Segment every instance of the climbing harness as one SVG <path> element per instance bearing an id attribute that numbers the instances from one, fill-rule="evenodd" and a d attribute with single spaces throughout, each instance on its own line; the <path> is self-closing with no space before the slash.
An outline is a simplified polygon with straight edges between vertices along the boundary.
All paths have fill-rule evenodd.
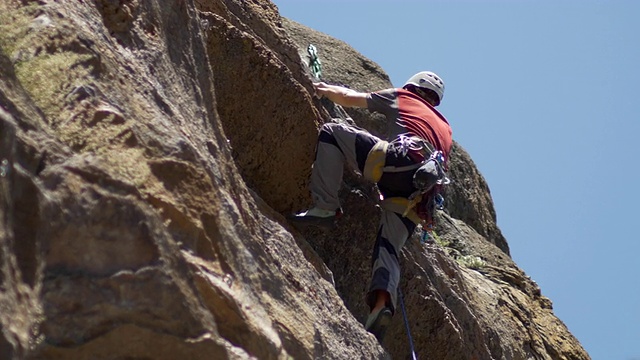
<path id="1" fill-rule="evenodd" d="M 434 171 L 437 171 L 435 184 L 445 185 L 450 183 L 450 179 L 446 176 L 444 163 L 445 162 L 444 152 L 434 150 L 431 144 L 418 137 L 412 137 L 401 134 L 399 137 L 391 142 L 381 141 L 375 144 L 373 148 L 370 150 L 366 159 L 363 176 L 371 181 L 378 182 L 384 172 L 401 172 L 413 170 L 423 167 L 428 163 L 433 162 Z M 385 166 L 386 155 L 390 144 L 399 148 L 404 157 L 410 152 L 418 153 L 423 160 L 414 164 L 405 166 Z M 413 184 L 417 189 L 425 191 L 430 189 L 418 179 L 419 184 Z"/>
<path id="2" fill-rule="evenodd" d="M 373 182 L 376 183 L 380 180 L 383 174 L 386 160 L 386 154 L 389 146 L 389 142 L 382 140 L 375 144 L 369 152 L 366 158 L 364 168 L 362 174 L 364 178 Z"/>
<path id="3" fill-rule="evenodd" d="M 413 177 L 413 185 L 416 190 L 408 197 L 393 197 L 383 199 L 381 205 L 384 209 L 398 213 L 417 224 L 425 218 L 415 209 L 423 200 L 424 195 L 431 192 L 434 198 L 429 200 L 434 203 L 427 205 L 439 210 L 444 209 L 444 198 L 440 193 L 442 187 L 450 183 L 450 179 L 446 175 L 445 157 L 442 151 L 435 150 L 431 144 L 420 138 L 412 136 L 401 135 L 391 142 L 381 141 L 375 144 L 368 153 L 363 171 L 363 176 L 370 181 L 377 183 L 385 172 L 392 173 L 411 171 L 415 171 Z M 402 166 L 386 166 L 386 160 L 387 152 L 390 146 L 394 146 L 404 155 L 413 154 L 422 160 L 410 165 Z M 424 206 L 420 211 L 423 213 L 432 211 Z"/>
<path id="4" fill-rule="evenodd" d="M 401 307 L 407 333 L 411 352 L 412 358 L 412 360 L 417 360 L 416 354 L 415 352 L 413 340 L 411 334 L 408 320 L 404 303 L 402 291 L 398 287 L 398 291 Z"/>
<path id="5" fill-rule="evenodd" d="M 432 152 L 431 146 L 420 138 L 408 136 L 400 133 L 398 139 L 394 140 L 394 143 L 397 143 L 399 146 L 403 155 L 405 157 L 410 150 L 416 151 L 429 150 Z"/>

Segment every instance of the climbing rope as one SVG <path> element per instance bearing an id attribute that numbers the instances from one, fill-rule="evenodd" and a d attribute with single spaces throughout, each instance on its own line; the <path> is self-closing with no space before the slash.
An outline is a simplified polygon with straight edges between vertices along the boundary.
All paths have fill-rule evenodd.
<path id="1" fill-rule="evenodd" d="M 404 320 L 409 342 L 412 358 L 412 360 L 417 360 L 416 354 L 415 352 L 413 340 L 411 334 L 407 316 L 404 303 L 402 291 L 398 288 L 399 297 Z"/>

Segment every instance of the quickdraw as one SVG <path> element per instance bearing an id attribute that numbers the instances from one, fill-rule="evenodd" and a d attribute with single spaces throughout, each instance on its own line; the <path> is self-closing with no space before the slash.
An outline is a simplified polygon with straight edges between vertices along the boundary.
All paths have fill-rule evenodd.
<path id="1" fill-rule="evenodd" d="M 308 65 L 311 71 L 314 81 L 322 81 L 322 65 L 318 55 L 318 52 L 316 46 L 310 43 L 307 48 L 308 53 L 310 58 Z M 345 110 L 339 104 L 332 103 L 332 105 L 325 105 L 329 111 L 329 107 L 333 107 L 333 113 L 348 123 L 353 124 L 353 120 Z"/>
<path id="2" fill-rule="evenodd" d="M 317 49 L 313 44 L 309 44 L 307 51 L 309 53 L 310 59 L 309 67 L 310 67 L 313 77 L 314 75 L 315 80 L 320 81 L 322 76 L 322 68 L 320 60 L 317 54 Z"/>

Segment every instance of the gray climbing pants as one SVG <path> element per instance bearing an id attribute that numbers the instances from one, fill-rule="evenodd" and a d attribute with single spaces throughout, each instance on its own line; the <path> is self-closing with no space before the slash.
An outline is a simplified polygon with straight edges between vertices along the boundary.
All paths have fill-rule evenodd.
<path id="1" fill-rule="evenodd" d="M 315 206 L 332 211 L 340 207 L 338 195 L 342 181 L 344 163 L 362 172 L 369 152 L 373 146 L 381 140 L 362 129 L 338 123 L 327 123 L 322 126 L 319 134 L 315 160 L 313 166 L 310 187 Z M 400 272 L 398 257 L 403 246 L 407 239 L 413 232 L 416 225 L 410 220 L 397 213 L 382 209 L 382 214 L 373 251 L 372 262 L 372 278 L 366 300 L 370 308 L 375 305 L 375 290 L 383 290 L 389 293 L 392 303 L 388 304 L 395 312 L 397 301 L 397 289 L 399 284 Z M 383 175 L 377 185 L 384 196 L 409 196 L 414 190 L 412 186 L 412 171 L 406 174 L 400 173 L 388 174 Z M 404 166 L 413 163 L 412 159 L 397 152 L 392 146 L 388 151 L 386 159 L 388 165 Z"/>

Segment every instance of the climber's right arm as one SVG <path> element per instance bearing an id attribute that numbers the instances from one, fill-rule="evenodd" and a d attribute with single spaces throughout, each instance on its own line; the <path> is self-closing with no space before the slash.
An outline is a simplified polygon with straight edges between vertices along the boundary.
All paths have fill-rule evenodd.
<path id="1" fill-rule="evenodd" d="M 342 86 L 326 84 L 325 82 L 313 83 L 315 89 L 316 95 L 320 97 L 325 97 L 337 104 L 347 107 L 354 107 L 367 108 L 367 99 L 368 93 L 359 92 Z"/>

